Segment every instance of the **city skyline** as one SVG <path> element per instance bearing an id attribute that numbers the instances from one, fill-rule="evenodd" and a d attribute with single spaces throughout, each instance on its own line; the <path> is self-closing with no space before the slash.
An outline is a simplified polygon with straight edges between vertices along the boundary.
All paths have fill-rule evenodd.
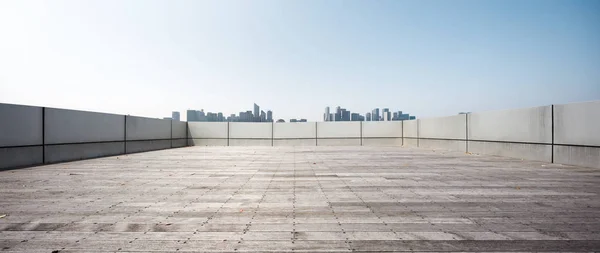
<path id="1" fill-rule="evenodd" d="M 600 99 L 600 35 L 598 31 L 600 3 L 596 1 L 457 1 L 428 4 L 421 1 L 227 1 L 191 1 L 184 4 L 169 4 L 165 1 L 148 0 L 141 3 L 125 1 L 54 1 L 50 4 L 42 1 L 10 1 L 0 1 L 0 29 L 4 32 L 0 45 L 0 102 L 24 104 L 160 118 L 170 115 L 172 111 L 184 112 L 189 108 L 236 113 L 257 101 L 276 110 L 278 119 L 305 118 L 310 121 L 322 120 L 323 108 L 335 102 L 363 115 L 377 105 L 387 105 L 422 117 L 435 117 L 469 111 L 484 111 L 596 100 Z"/>

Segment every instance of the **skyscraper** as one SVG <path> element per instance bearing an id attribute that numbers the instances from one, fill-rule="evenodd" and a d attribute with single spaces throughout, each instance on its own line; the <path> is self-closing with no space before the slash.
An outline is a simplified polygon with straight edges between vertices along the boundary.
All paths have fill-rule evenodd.
<path id="1" fill-rule="evenodd" d="M 371 117 L 372 117 L 372 121 L 379 121 L 380 116 L 379 112 L 379 108 L 374 108 L 376 109 L 373 109 Z"/>
<path id="2" fill-rule="evenodd" d="M 262 109 L 260 112 L 260 120 L 258 121 L 262 122 L 266 122 L 266 114 Z"/>
<path id="3" fill-rule="evenodd" d="M 180 113 L 178 111 L 174 111 L 172 112 L 172 116 L 171 118 L 175 121 L 180 121 Z"/>
<path id="4" fill-rule="evenodd" d="M 254 113 L 253 115 L 255 120 L 253 121 L 259 121 L 260 113 L 259 115 L 260 109 L 260 108 L 255 102 L 254 105 Z"/>
<path id="5" fill-rule="evenodd" d="M 223 113 L 219 112 L 217 115 L 217 120 L 218 122 L 222 122 L 225 121 L 223 115 Z"/>
<path id="6" fill-rule="evenodd" d="M 273 117 L 272 113 L 273 114 L 271 110 L 268 110 L 267 113 L 267 122 L 273 122 L 273 118 L 272 115 Z"/>
<path id="7" fill-rule="evenodd" d="M 194 110 L 187 110 L 187 119 L 185 119 L 189 122 L 192 122 L 197 121 L 196 115 L 196 111 Z"/>
<path id="8" fill-rule="evenodd" d="M 391 119 L 391 115 L 389 109 L 390 108 L 383 108 L 382 114 L 383 120 L 384 121 L 390 121 Z"/>
<path id="9" fill-rule="evenodd" d="M 371 118 L 371 114 L 372 113 L 368 112 L 366 114 L 366 121 L 371 121 L 372 119 Z"/>
<path id="10" fill-rule="evenodd" d="M 327 107 L 325 108 L 324 121 L 330 121 L 329 114 L 330 116 L 330 107 Z"/>

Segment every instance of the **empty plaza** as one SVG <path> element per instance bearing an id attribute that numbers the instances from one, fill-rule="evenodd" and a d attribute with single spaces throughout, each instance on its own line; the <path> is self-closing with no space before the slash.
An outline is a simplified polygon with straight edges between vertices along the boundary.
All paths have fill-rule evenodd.
<path id="1" fill-rule="evenodd" d="M 387 147 L 210 147 L 197 146 L 0 171 L 0 219 L 0 249 L 4 252 L 247 252 L 299 252 L 424 251 L 428 252 L 541 251 L 592 251 L 600 249 L 600 171 L 596 169 L 508 158 L 420 148 Z"/>

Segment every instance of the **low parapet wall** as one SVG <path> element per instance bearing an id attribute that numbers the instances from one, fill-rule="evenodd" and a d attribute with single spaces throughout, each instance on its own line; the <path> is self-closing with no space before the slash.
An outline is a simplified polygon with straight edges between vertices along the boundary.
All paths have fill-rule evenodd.
<path id="1" fill-rule="evenodd" d="M 524 159 L 600 168 L 600 112 L 600 101 L 485 112 L 405 121 L 377 122 L 261 123 L 232 123 L 189 122 L 190 145 L 218 145 L 225 146 L 246 145 L 281 146 L 408 146 L 437 149 L 443 149 Z"/>
<path id="2" fill-rule="evenodd" d="M 4 169 L 77 160 L 123 154 L 186 146 L 187 132 L 187 122 L 177 122 L 173 121 L 112 114 L 52 108 L 5 104 L 0 105 L 0 169 Z"/>
<path id="3" fill-rule="evenodd" d="M 471 113 L 473 114 L 405 121 L 379 122 L 258 123 L 232 122 L 183 122 L 101 113 L 8 104 L 0 104 L 0 169 L 67 161 L 193 145 L 230 146 L 409 146 L 438 149 L 444 149 L 590 167 L 600 168 L 600 101 L 498 111 Z"/>

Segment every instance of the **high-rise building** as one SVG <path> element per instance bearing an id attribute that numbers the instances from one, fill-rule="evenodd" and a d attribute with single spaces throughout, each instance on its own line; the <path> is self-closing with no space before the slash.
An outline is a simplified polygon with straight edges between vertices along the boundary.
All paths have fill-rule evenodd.
<path id="1" fill-rule="evenodd" d="M 255 120 L 253 121 L 259 121 L 260 114 L 259 116 L 259 114 L 260 108 L 255 102 L 254 105 L 254 113 L 253 115 Z"/>
<path id="2" fill-rule="evenodd" d="M 373 109 L 371 117 L 372 117 L 372 121 L 379 121 L 379 116 L 380 116 L 379 112 L 379 108 L 374 108 L 376 109 Z"/>
<path id="3" fill-rule="evenodd" d="M 328 105 L 325 109 L 324 117 L 324 121 L 330 121 L 329 114 L 330 116 L 330 108 Z"/>
<path id="4" fill-rule="evenodd" d="M 351 112 L 347 110 L 344 109 L 343 112 L 342 117 L 342 121 L 350 121 L 350 116 Z"/>
<path id="5" fill-rule="evenodd" d="M 360 117 L 359 113 L 351 113 L 351 119 L 349 120 L 354 121 L 360 121 Z"/>
<path id="6" fill-rule="evenodd" d="M 196 111 L 194 110 L 187 110 L 187 119 L 185 119 L 189 122 L 192 122 L 197 121 L 196 115 Z"/>
<path id="7" fill-rule="evenodd" d="M 262 122 L 266 122 L 266 114 L 262 109 L 260 112 L 260 120 L 258 121 Z"/>
<path id="8" fill-rule="evenodd" d="M 368 112 L 366 114 L 366 121 L 371 121 L 371 114 L 372 113 Z"/>
<path id="9" fill-rule="evenodd" d="M 176 111 L 174 111 L 172 112 L 172 116 L 171 118 L 175 121 L 180 121 L 180 112 Z"/>
<path id="10" fill-rule="evenodd" d="M 243 122 L 254 122 L 255 120 L 254 116 L 252 111 L 246 111 L 246 120 Z"/>
<path id="11" fill-rule="evenodd" d="M 224 116 L 223 118 L 223 113 L 221 112 L 220 111 L 217 115 L 217 120 L 218 122 L 222 122 L 225 121 Z"/>
<path id="12" fill-rule="evenodd" d="M 383 108 L 382 113 L 383 122 L 384 121 L 390 121 L 391 119 L 391 115 L 389 109 L 390 108 Z"/>
<path id="13" fill-rule="evenodd" d="M 268 110 L 267 113 L 267 122 L 273 122 L 273 114 L 271 110 Z"/>

